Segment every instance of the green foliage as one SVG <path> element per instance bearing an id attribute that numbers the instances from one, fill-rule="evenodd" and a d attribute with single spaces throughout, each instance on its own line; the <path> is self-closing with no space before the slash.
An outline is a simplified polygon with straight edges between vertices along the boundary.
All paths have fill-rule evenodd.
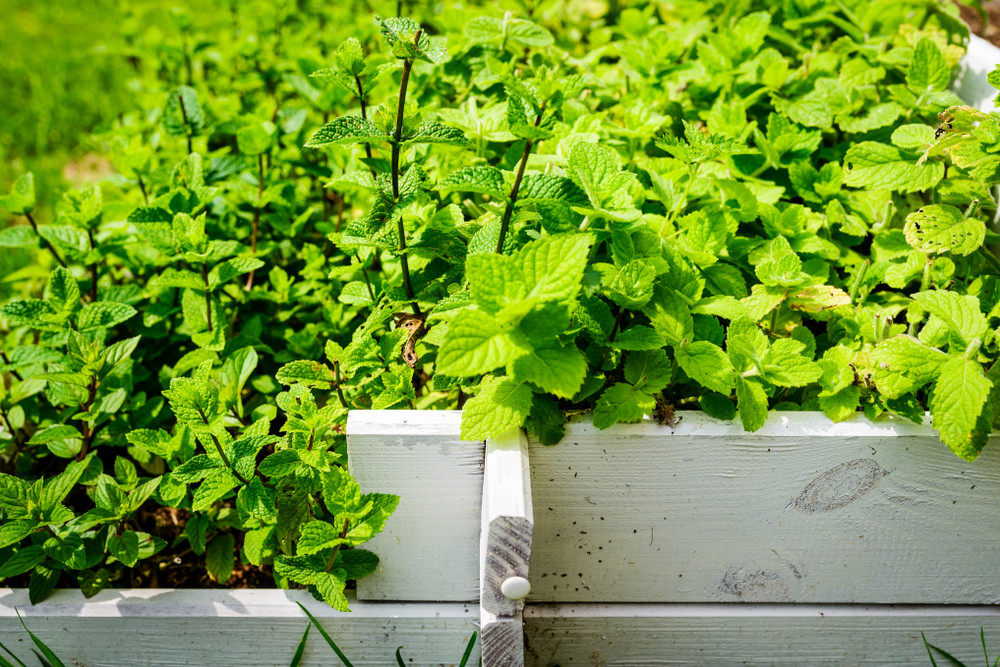
<path id="1" fill-rule="evenodd" d="M 283 586 L 304 586 L 339 610 L 347 607 L 346 582 L 372 573 L 378 560 L 360 547 L 382 529 L 399 499 L 358 487 L 346 470 L 345 429 L 349 409 L 464 408 L 462 436 L 482 440 L 525 425 L 545 444 L 560 441 L 568 415 L 591 411 L 598 428 L 692 406 L 758 430 L 771 409 L 821 410 L 835 420 L 892 413 L 921 422 L 928 408 L 943 440 L 959 456 L 975 458 L 1000 415 L 995 330 L 1000 311 L 994 188 L 1000 181 L 1000 117 L 964 107 L 948 88 L 968 35 L 953 6 L 923 1 L 826 3 L 676 3 L 621 10 L 607 23 L 555 9 L 499 16 L 494 6 L 446 7 L 419 16 L 376 19 L 352 3 L 210 2 L 164 16 L 157 3 L 131 2 L 127 44 L 112 54 L 130 67 L 137 108 L 109 117 L 92 143 L 110 159 L 115 174 L 56 196 L 50 184 L 22 174 L 0 198 L 9 219 L 0 247 L 38 256 L 38 263 L 3 276 L 14 295 L 0 304 L 0 576 L 28 586 L 33 601 L 73 581 L 90 595 L 129 576 L 147 582 L 174 550 L 187 548 L 218 583 L 263 567 Z M 157 511 L 178 518 L 176 528 L 156 521 Z"/>

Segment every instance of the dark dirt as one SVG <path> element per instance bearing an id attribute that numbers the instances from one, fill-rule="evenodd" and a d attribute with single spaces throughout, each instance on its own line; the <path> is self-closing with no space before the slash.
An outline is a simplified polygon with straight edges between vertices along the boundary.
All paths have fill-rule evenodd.
<path id="1" fill-rule="evenodd" d="M 979 14 L 971 8 L 958 3 L 963 20 L 967 22 L 974 33 L 986 39 L 995 45 L 1000 46 L 1000 2 L 994 1 L 983 3 L 989 14 L 989 24 L 985 30 Z"/>

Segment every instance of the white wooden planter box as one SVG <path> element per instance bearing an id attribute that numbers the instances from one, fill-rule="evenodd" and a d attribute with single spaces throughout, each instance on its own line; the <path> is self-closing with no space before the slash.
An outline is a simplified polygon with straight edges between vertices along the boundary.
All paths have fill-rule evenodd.
<path id="1" fill-rule="evenodd" d="M 819 413 L 775 413 L 757 434 L 689 412 L 675 428 L 648 422 L 598 431 L 585 419 L 571 424 L 563 444 L 548 449 L 515 434 L 498 442 L 461 442 L 458 412 L 353 412 L 348 423 L 349 465 L 362 487 L 401 494 L 400 506 L 372 547 L 383 561 L 376 574 L 359 582 L 352 614 L 339 614 L 300 590 L 109 590 L 88 601 L 77 591 L 58 591 L 41 605 L 30 606 L 24 590 L 0 589 L 0 640 L 30 664 L 30 643 L 14 612 L 20 611 L 29 627 L 70 665 L 129 667 L 170 665 L 265 666 L 288 664 L 308 621 L 295 602 L 305 603 L 356 665 L 393 665 L 397 645 L 411 664 L 456 664 L 471 633 L 481 627 L 486 665 L 788 664 L 928 664 L 919 632 L 965 661 L 980 660 L 979 630 L 982 626 L 994 654 L 1000 645 L 1000 437 L 971 465 L 948 453 L 931 428 L 890 419 L 872 423 L 861 417 L 835 426 Z M 1000 51 L 975 37 L 954 89 L 970 104 L 992 111 L 995 92 L 984 79 L 1000 60 Z M 532 587 L 525 606 L 499 593 L 502 581 L 525 574 Z M 331 665 L 339 662 L 313 632 L 305 665 Z"/>

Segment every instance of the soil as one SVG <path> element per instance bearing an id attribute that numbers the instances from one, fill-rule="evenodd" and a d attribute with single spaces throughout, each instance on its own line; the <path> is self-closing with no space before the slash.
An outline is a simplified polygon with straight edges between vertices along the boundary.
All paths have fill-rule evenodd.
<path id="1" fill-rule="evenodd" d="M 978 12 L 971 8 L 958 3 L 961 15 L 963 19 L 970 27 L 973 33 L 982 37 L 997 46 L 1000 46 L 1000 2 L 994 1 L 982 3 L 989 13 L 989 25 L 985 29 Z"/>

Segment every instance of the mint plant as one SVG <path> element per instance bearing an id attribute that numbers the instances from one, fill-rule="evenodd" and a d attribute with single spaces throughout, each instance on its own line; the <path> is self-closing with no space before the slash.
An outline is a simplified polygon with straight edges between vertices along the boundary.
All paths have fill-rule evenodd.
<path id="1" fill-rule="evenodd" d="M 352 409 L 463 409 L 462 436 L 476 441 L 524 426 L 547 445 L 560 441 L 568 416 L 589 412 L 600 428 L 693 407 L 758 430 L 771 410 L 820 410 L 833 420 L 893 414 L 922 423 L 928 410 L 943 442 L 962 458 L 975 459 L 999 418 L 996 360 L 1000 285 L 996 219 L 1000 165 L 999 117 L 966 107 L 949 89 L 968 32 L 951 6 L 923 0 L 832 3 L 705 3 L 625 8 L 603 20 L 541 10 L 525 16 L 478 6 L 376 21 L 335 4 L 274 7 L 258 2 L 195 15 L 178 10 L 162 30 L 153 4 L 135 3 L 123 43 L 108 50 L 129 67 L 136 110 L 108 120 L 92 141 L 116 172 L 99 182 L 77 184 L 58 197 L 23 173 L 0 200 L 8 215 L 0 246 L 35 261 L 10 268 L 2 284 L 15 295 L 0 310 L 0 577 L 42 599 L 53 587 L 77 584 L 89 595 L 109 586 L 263 584 L 306 587 L 341 610 L 349 581 L 373 572 L 379 561 L 361 546 L 382 528 L 399 499 L 357 486 L 346 469 L 345 418 Z"/>

